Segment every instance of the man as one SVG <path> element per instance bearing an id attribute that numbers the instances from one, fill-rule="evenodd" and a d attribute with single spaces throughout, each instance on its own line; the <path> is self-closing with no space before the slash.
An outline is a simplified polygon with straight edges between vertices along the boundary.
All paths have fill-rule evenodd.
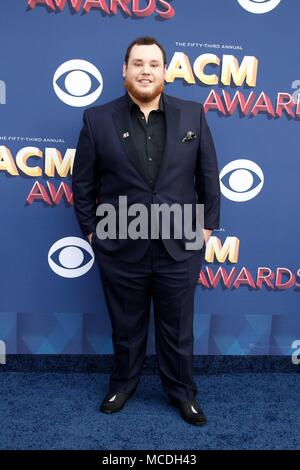
<path id="1" fill-rule="evenodd" d="M 204 238 L 207 243 L 213 229 L 219 227 L 220 192 L 217 162 L 212 138 L 206 122 L 202 105 L 174 98 L 163 93 L 166 68 L 166 55 L 164 49 L 153 37 L 143 37 L 135 40 L 128 46 L 123 67 L 123 75 L 127 92 L 123 97 L 104 105 L 88 109 L 84 114 L 84 124 L 79 138 L 73 170 L 73 193 L 75 210 L 83 232 L 88 238 L 96 255 L 112 325 L 114 353 L 114 367 L 110 377 L 109 391 L 102 403 L 100 410 L 106 413 L 119 412 L 134 392 L 140 379 L 146 349 L 150 304 L 153 299 L 155 326 L 155 340 L 160 374 L 163 386 L 172 404 L 180 409 L 182 418 L 192 424 L 204 424 L 206 419 L 196 399 L 197 392 L 192 376 L 194 294 L 200 269 L 205 253 L 205 245 L 193 251 L 186 250 L 186 238 L 177 239 L 173 235 L 168 239 L 161 236 L 157 238 L 98 237 L 99 218 L 96 214 L 97 204 L 109 203 L 120 213 L 119 196 L 126 196 L 128 206 L 139 203 L 149 208 L 154 204 L 180 205 L 189 204 L 195 209 L 196 203 L 204 205 Z M 196 222 L 193 214 L 193 228 Z"/>

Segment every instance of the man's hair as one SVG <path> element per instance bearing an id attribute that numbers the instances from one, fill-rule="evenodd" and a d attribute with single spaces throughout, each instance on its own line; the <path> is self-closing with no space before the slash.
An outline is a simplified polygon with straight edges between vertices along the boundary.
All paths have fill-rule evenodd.
<path id="1" fill-rule="evenodd" d="M 132 41 L 129 45 L 126 52 L 124 61 L 127 67 L 129 59 L 129 58 L 132 48 L 136 45 L 156 45 L 160 48 L 161 52 L 162 52 L 164 65 L 166 65 L 167 61 L 166 52 L 162 45 L 153 37 L 147 36 L 145 37 L 139 37 Z"/>

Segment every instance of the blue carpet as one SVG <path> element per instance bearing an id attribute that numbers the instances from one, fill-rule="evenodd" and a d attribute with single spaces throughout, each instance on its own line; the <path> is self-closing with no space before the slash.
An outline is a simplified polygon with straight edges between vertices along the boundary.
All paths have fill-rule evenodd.
<path id="1" fill-rule="evenodd" d="M 98 412 L 98 406 L 106 392 L 108 378 L 108 374 L 66 373 L 34 373 L 8 372 L 1 375 L 0 428 L 0 449 L 60 449 L 129 450 L 142 449 L 147 450 L 184 449 L 188 450 L 203 449 L 300 449 L 300 409 L 298 374 L 271 373 L 267 374 L 253 373 L 195 376 L 195 381 L 199 389 L 198 398 L 209 421 L 205 427 L 192 426 L 182 420 L 177 409 L 170 406 L 169 401 L 162 388 L 158 375 L 143 376 L 135 394 L 122 411 L 113 415 L 106 415 Z"/>

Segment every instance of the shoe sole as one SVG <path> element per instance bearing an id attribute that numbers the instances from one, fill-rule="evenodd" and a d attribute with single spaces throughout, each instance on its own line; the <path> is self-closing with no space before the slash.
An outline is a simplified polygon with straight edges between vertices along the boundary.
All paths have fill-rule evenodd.
<path id="1" fill-rule="evenodd" d="M 193 425 L 197 425 L 198 426 L 207 424 L 207 420 L 199 421 L 197 422 L 190 420 L 187 418 L 182 414 L 181 415 L 182 419 L 186 421 L 188 423 Z"/>
<path id="2" fill-rule="evenodd" d="M 100 411 L 107 414 L 111 414 L 122 410 L 123 409 L 125 404 L 122 405 L 122 406 L 114 410 L 103 409 L 101 408 L 98 410 Z"/>
<path id="3" fill-rule="evenodd" d="M 115 410 L 107 410 L 100 408 L 99 411 L 106 414 L 111 414 L 121 411 L 124 407 L 124 405 L 119 408 Z"/>

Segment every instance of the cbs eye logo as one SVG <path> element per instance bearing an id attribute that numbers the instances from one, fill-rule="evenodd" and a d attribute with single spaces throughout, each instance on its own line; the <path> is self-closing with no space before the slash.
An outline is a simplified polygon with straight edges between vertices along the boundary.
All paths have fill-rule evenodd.
<path id="1" fill-rule="evenodd" d="M 282 0 L 238 0 L 239 4 L 246 10 L 249 12 L 256 14 L 261 14 L 266 13 L 274 9 L 278 6 L 281 1 Z"/>
<path id="2" fill-rule="evenodd" d="M 236 202 L 245 202 L 255 197 L 262 189 L 264 182 L 264 176 L 263 172 L 259 166 L 251 160 L 243 159 L 239 159 L 230 162 L 220 171 L 220 185 L 222 194 L 229 199 Z M 221 181 L 227 174 L 227 181 L 229 188 Z M 258 184 L 254 187 L 251 187 L 257 182 L 254 180 L 259 180 Z"/>
<path id="3" fill-rule="evenodd" d="M 101 94 L 103 89 L 103 80 L 100 71 L 91 63 L 84 60 L 74 59 L 64 63 L 58 67 L 53 77 L 53 87 L 56 94 L 61 101 L 70 106 L 79 107 L 88 106 L 97 100 Z M 64 88 L 65 86 L 66 92 L 58 84 L 59 79 Z M 92 92 L 91 91 L 93 85 L 98 87 Z M 97 85 L 93 84 L 97 81 Z"/>
<path id="4" fill-rule="evenodd" d="M 79 277 L 87 273 L 93 265 L 94 261 L 94 254 L 90 244 L 86 241 L 77 237 L 66 237 L 59 240 L 52 245 L 48 253 L 48 262 L 51 269 L 57 274 L 62 277 L 71 278 Z"/>

